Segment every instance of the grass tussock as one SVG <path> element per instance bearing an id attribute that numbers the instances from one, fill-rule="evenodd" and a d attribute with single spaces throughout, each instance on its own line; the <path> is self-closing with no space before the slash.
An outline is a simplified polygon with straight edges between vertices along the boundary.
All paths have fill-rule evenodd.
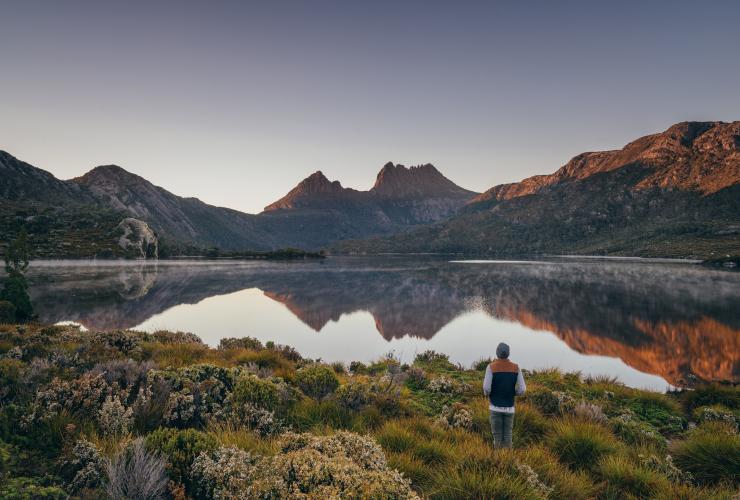
<path id="1" fill-rule="evenodd" d="M 740 485 L 740 436 L 732 429 L 720 423 L 709 423 L 701 426 L 690 433 L 686 439 L 673 443 L 671 450 L 676 464 L 682 469 L 692 474 L 699 484 L 716 484 L 729 481 Z"/>
<path id="2" fill-rule="evenodd" d="M 608 429 L 598 424 L 574 419 L 564 419 L 556 422 L 551 436 L 548 443 L 549 448 L 557 455 L 562 462 L 575 470 L 592 470 L 604 456 L 617 452 L 621 445 Z"/>

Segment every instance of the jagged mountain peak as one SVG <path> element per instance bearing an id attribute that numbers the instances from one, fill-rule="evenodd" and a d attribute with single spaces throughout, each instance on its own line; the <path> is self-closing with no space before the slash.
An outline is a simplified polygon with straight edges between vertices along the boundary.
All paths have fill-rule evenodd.
<path id="1" fill-rule="evenodd" d="M 348 188 L 344 188 L 339 181 L 331 181 L 324 175 L 322 171 L 318 170 L 304 179 L 299 183 L 281 199 L 265 207 L 265 211 L 300 208 L 310 206 L 315 204 L 347 197 L 360 192 Z"/>
<path id="2" fill-rule="evenodd" d="M 437 197 L 441 196 L 452 197 L 473 197 L 476 193 L 464 189 L 449 180 L 430 163 L 409 167 L 399 164 L 388 162 L 382 168 L 378 174 L 374 186 L 370 191 L 375 194 L 385 196 L 402 197 L 406 196 L 411 197 Z"/>

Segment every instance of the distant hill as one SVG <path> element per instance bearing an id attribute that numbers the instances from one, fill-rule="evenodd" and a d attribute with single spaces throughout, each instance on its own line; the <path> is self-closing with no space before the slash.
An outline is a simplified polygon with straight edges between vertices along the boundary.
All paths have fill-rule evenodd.
<path id="1" fill-rule="evenodd" d="M 99 166 L 80 177 L 67 181 L 57 179 L 50 173 L 27 164 L 4 152 L 0 152 L 0 216 L 0 236 L 7 242 L 22 226 L 28 229 L 38 257 L 115 257 L 125 255 L 115 242 L 122 235 L 119 225 L 123 219 L 134 218 L 148 223 L 160 239 L 160 253 L 187 252 L 188 248 L 218 247 L 227 250 L 268 250 L 288 247 L 319 249 L 342 239 L 392 234 L 420 224 L 438 221 L 455 213 L 477 194 L 456 186 L 430 165 L 409 168 L 389 163 L 379 173 L 375 186 L 370 191 L 359 191 L 342 187 L 338 181 L 331 182 L 320 172 L 311 175 L 281 199 L 267 207 L 263 213 L 255 215 L 207 204 L 195 198 L 182 198 L 116 165 Z"/>
<path id="2" fill-rule="evenodd" d="M 740 122 L 685 122 L 674 125 L 664 132 L 643 137 L 616 151 L 584 153 L 575 157 L 553 174 L 534 176 L 517 183 L 496 186 L 471 200 L 461 212 L 448 220 L 399 235 L 340 243 L 335 248 L 345 252 L 457 252 L 475 254 L 580 253 L 689 257 L 705 257 L 723 254 L 740 254 Z"/>

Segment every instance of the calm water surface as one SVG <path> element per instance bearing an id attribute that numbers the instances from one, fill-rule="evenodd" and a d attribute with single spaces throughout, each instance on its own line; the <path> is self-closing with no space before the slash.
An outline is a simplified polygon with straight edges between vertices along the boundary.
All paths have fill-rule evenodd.
<path id="1" fill-rule="evenodd" d="M 493 353 L 500 340 L 511 344 L 512 359 L 527 369 L 553 367 L 618 377 L 628 385 L 659 390 L 683 383 L 690 374 L 703 379 L 739 380 L 740 350 L 740 273 L 703 268 L 688 263 L 581 259 L 555 259 L 532 261 L 451 261 L 438 257 L 334 257 L 321 261 L 279 262 L 225 261 L 100 262 L 90 261 L 35 261 L 29 271 L 32 299 L 44 322 L 72 321 L 94 330 L 130 328 L 147 331 L 162 329 L 191 331 L 215 347 L 222 337 L 250 336 L 296 347 L 303 355 L 328 361 L 372 360 L 391 351 L 406 360 L 429 348 L 449 354 L 452 361 L 468 365 Z"/>

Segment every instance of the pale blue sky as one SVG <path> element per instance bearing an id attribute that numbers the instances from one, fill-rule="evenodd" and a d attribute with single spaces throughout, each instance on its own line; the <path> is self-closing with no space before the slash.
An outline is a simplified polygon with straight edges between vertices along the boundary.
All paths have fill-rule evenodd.
<path id="1" fill-rule="evenodd" d="M 317 169 L 347 186 L 367 190 L 386 161 L 414 164 L 432 162 L 460 186 L 480 191 L 538 173 L 550 173 L 581 151 L 618 148 L 636 137 L 661 130 L 680 120 L 740 120 L 740 29 L 740 1 L 573 2 L 450 2 L 416 1 L 139 2 L 0 0 L 0 111 L 0 148 L 64 179 L 79 175 L 99 164 L 116 163 L 182 196 L 196 196 L 207 202 L 255 213 L 282 195 L 301 179 Z"/>

